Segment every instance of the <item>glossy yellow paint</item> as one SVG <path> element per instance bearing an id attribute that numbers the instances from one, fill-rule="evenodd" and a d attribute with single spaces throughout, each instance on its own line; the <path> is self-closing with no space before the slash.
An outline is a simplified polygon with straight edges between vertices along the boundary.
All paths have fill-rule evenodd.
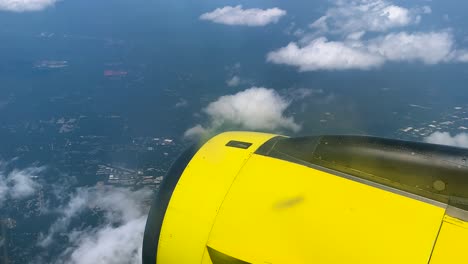
<path id="1" fill-rule="evenodd" d="M 449 216 L 445 216 L 437 241 L 436 245 L 433 252 L 430 264 L 462 263 L 468 263 L 468 223 L 462 220 Z"/>
<path id="2" fill-rule="evenodd" d="M 258 133 L 230 132 L 218 135 L 209 141 L 197 152 L 184 171 L 174 191 L 168 206 L 161 230 L 157 255 L 157 264 L 213 264 L 207 250 L 207 246 L 233 258 L 255 264 L 348 263 L 409 263 L 413 264 L 468 263 L 468 222 L 446 215 L 446 209 L 438 204 L 419 200 L 388 189 L 363 183 L 294 163 L 270 157 L 254 154 L 258 147 L 275 135 Z M 253 143 L 248 149 L 227 147 L 226 143 L 233 140 Z"/>
<path id="3" fill-rule="evenodd" d="M 209 246 L 230 256 L 252 263 L 422 263 L 427 264 L 429 260 L 445 210 L 436 206 L 397 194 L 293 163 L 254 154 L 243 167 L 224 202 L 219 212 L 208 242 Z"/>
<path id="4" fill-rule="evenodd" d="M 179 264 L 200 263 L 206 250 L 206 243 L 220 206 L 239 171 L 255 150 L 266 141 L 275 135 L 259 133 L 229 132 L 218 135 L 207 142 L 195 155 L 189 163 L 182 175 L 174 191 L 168 206 L 161 230 L 158 248 L 157 263 L 175 263 Z M 231 140 L 243 141 L 253 143 L 248 149 L 233 148 L 224 146 Z"/>

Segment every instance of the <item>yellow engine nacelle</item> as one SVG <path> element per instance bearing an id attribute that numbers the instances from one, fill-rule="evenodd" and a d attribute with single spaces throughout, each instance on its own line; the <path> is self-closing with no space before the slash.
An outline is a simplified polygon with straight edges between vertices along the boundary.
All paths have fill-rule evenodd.
<path id="1" fill-rule="evenodd" d="M 361 136 L 328 136 L 293 138 L 253 132 L 227 132 L 214 137 L 202 146 L 195 146 L 186 151 L 173 165 L 156 195 L 147 222 L 143 246 L 143 263 L 176 264 L 270 263 L 274 264 L 315 263 L 468 263 L 468 169 L 467 165 L 468 149 Z"/>

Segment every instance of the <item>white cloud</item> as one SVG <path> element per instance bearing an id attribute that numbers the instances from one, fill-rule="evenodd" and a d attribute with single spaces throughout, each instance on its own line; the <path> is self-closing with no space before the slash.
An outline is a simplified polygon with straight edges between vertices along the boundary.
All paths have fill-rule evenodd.
<path id="1" fill-rule="evenodd" d="M 67 251 L 68 257 L 65 263 L 76 264 L 98 263 L 123 264 L 141 263 L 142 248 L 141 247 L 146 219 L 146 215 L 141 217 L 128 221 L 116 227 L 108 225 L 98 229 L 75 231 L 72 238 L 77 247 Z"/>
<path id="2" fill-rule="evenodd" d="M 8 187 L 5 180 L 3 175 L 1 173 L 0 176 L 0 207 L 1 207 L 4 201 L 8 195 Z"/>
<path id="3" fill-rule="evenodd" d="M 380 54 L 386 59 L 390 61 L 420 61 L 426 64 L 434 64 L 449 60 L 450 60 L 450 55 L 453 51 L 454 41 L 452 35 L 446 32 L 415 33 L 411 34 L 404 32 L 393 33 L 369 41 L 368 50 L 372 53 Z"/>
<path id="4" fill-rule="evenodd" d="M 182 98 L 175 104 L 175 108 L 180 108 L 188 106 L 188 101 Z"/>
<path id="5" fill-rule="evenodd" d="M 78 189 L 74 195 L 67 204 L 67 205 L 62 208 L 55 210 L 62 216 L 54 222 L 50 227 L 47 235 L 42 235 L 38 244 L 42 247 L 47 247 L 51 245 L 54 241 L 54 237 L 59 233 L 65 231 L 68 227 L 71 221 L 74 217 L 82 212 L 87 206 L 88 201 L 90 200 L 89 195 L 89 189 Z"/>
<path id="6" fill-rule="evenodd" d="M 450 133 L 446 132 L 435 132 L 428 136 L 428 137 L 424 138 L 424 141 L 430 143 L 443 145 L 447 145 L 465 148 L 468 148 L 468 133 L 461 133 L 453 136 L 452 137 Z"/>
<path id="7" fill-rule="evenodd" d="M 354 32 L 363 31 L 384 32 L 394 28 L 403 27 L 412 24 L 419 23 L 420 19 L 420 14 L 426 14 L 431 12 L 430 7 L 426 6 L 412 10 L 399 6 L 395 5 L 388 1 L 382 0 L 361 0 L 353 1 L 342 0 L 333 2 L 335 5 L 327 10 L 326 14 L 318 19 L 309 26 L 324 32 L 331 31 L 335 33 L 343 33 L 348 34 Z"/>
<path id="8" fill-rule="evenodd" d="M 60 264 L 64 263 L 79 264 L 91 263 L 114 264 L 141 263 L 141 251 L 143 235 L 148 209 L 148 203 L 151 198 L 152 192 L 147 189 L 133 190 L 108 186 L 82 187 L 70 193 L 72 179 L 65 180 L 58 179 L 42 189 L 47 191 L 47 195 L 57 195 L 63 206 L 53 209 L 48 209 L 44 213 L 57 217 L 45 234 L 41 234 L 37 243 L 43 250 L 32 262 L 37 263 L 53 263 Z M 0 162 L 0 206 L 3 200 L 26 198 L 33 194 L 38 188 L 42 188 L 35 180 L 45 168 L 41 167 L 31 167 L 20 170 L 11 168 L 15 164 Z M 49 251 L 60 249 L 61 254 L 50 261 Z M 94 215 L 98 221 L 88 221 L 90 213 Z M 47 183 L 41 180 L 42 185 Z M 47 257 L 47 262 L 43 259 Z"/>
<path id="9" fill-rule="evenodd" d="M 324 93 L 325 92 L 321 89 L 301 88 L 290 88 L 285 90 L 281 93 L 291 101 L 296 101 L 296 102 L 304 99 L 313 95 L 320 95 Z"/>
<path id="10" fill-rule="evenodd" d="M 284 47 L 272 52 L 267 55 L 267 61 L 277 64 L 284 64 L 298 67 L 300 71 L 331 70 L 362 69 L 369 69 L 374 68 L 383 64 L 385 60 L 377 54 L 370 53 L 364 47 L 354 46 L 346 42 L 329 41 L 324 37 L 320 37 L 301 47 L 297 44 L 293 42 Z"/>
<path id="11" fill-rule="evenodd" d="M 312 28 L 316 29 L 320 31 L 325 32 L 329 31 L 329 27 L 327 21 L 328 17 L 326 16 L 322 16 L 311 24 L 309 26 Z"/>
<path id="12" fill-rule="evenodd" d="M 286 11 L 282 10 L 278 8 L 262 9 L 255 8 L 249 9 L 243 9 L 241 5 L 238 5 L 234 7 L 230 6 L 226 6 L 222 8 L 218 8 L 211 12 L 205 13 L 200 16 L 200 20 L 206 20 L 221 24 L 232 25 L 257 26 L 264 26 L 271 23 L 277 23 L 282 16 L 286 15 Z"/>
<path id="13" fill-rule="evenodd" d="M 44 167 L 32 167 L 20 170 L 7 171 L 6 167 L 4 163 L 0 162 L 0 207 L 3 202 L 9 199 L 21 199 L 26 198 L 34 194 L 40 187 L 39 183 L 34 180 L 44 169 Z"/>
<path id="14" fill-rule="evenodd" d="M 430 6 L 424 6 L 421 8 L 421 12 L 424 14 L 431 14 L 432 12 L 432 10 Z"/>
<path id="15" fill-rule="evenodd" d="M 442 17 L 445 22 L 449 22 L 450 20 L 450 18 L 448 14 L 444 14 Z"/>
<path id="16" fill-rule="evenodd" d="M 150 198 L 151 192 L 146 189 L 134 191 L 124 188 L 106 186 L 99 187 L 80 188 L 72 195 L 67 205 L 56 211 L 61 215 L 39 242 L 40 247 L 55 247 L 56 238 L 65 234 L 68 241 L 67 248 L 54 263 L 70 263 L 74 264 L 97 263 L 141 263 L 141 249 L 144 229 L 148 210 L 146 203 Z M 90 226 L 85 223 L 73 229 L 70 225 L 73 219 L 78 219 L 89 210 L 99 211 L 102 215 L 100 224 L 96 226 Z"/>
<path id="17" fill-rule="evenodd" d="M 241 81 L 240 77 L 235 75 L 236 76 L 234 76 L 226 81 L 226 83 L 228 86 L 233 87 L 238 86 L 241 82 Z"/>
<path id="18" fill-rule="evenodd" d="M 468 62 L 468 52 L 455 49 L 455 45 L 453 37 L 449 32 L 445 31 L 439 32 L 430 32 L 424 33 L 420 32 L 410 33 L 405 32 L 393 33 L 367 40 L 360 40 L 361 36 L 357 35 L 342 41 L 328 41 L 325 37 L 321 37 L 311 40 L 303 45 L 293 42 L 282 48 L 268 53 L 266 61 L 277 64 L 283 64 L 298 67 L 300 71 L 333 70 L 340 70 L 355 69 L 366 70 L 376 68 L 387 62 L 420 62 L 431 65 L 432 64 L 454 62 Z"/>
<path id="19" fill-rule="evenodd" d="M 463 49 L 457 49 L 454 37 L 449 30 L 426 32 L 399 32 L 383 33 L 388 31 L 419 23 L 422 14 L 432 14 L 432 9 L 428 6 L 422 6 L 409 9 L 394 4 L 386 0 L 335 0 L 333 6 L 327 10 L 325 14 L 309 26 L 317 31 L 303 35 L 297 42 L 291 42 L 286 46 L 268 53 L 266 61 L 278 64 L 283 64 L 298 67 L 299 71 L 334 70 L 343 70 L 354 69 L 367 70 L 377 68 L 388 62 L 418 62 L 430 65 L 441 63 L 468 62 L 468 51 Z M 327 34 L 338 34 L 338 39 L 331 41 L 323 36 Z M 381 34 L 370 38 L 364 38 L 371 35 L 366 32 L 375 32 Z"/>
<path id="20" fill-rule="evenodd" d="M 0 0 L 0 10 L 16 12 L 21 12 L 40 11 L 46 8 L 54 5 L 58 0 Z"/>
<path id="21" fill-rule="evenodd" d="M 351 33 L 345 37 L 349 40 L 355 40 L 355 41 L 359 40 L 365 35 L 365 31 L 359 31 Z"/>
<path id="22" fill-rule="evenodd" d="M 33 180 L 32 176 L 33 177 L 40 173 L 44 169 L 40 168 L 30 168 L 23 170 L 15 170 L 9 174 L 9 180 L 11 184 L 10 189 L 10 194 L 13 199 L 19 199 L 27 197 L 33 195 L 40 186 L 37 182 Z"/>
<path id="23" fill-rule="evenodd" d="M 283 98 L 274 90 L 261 87 L 253 87 L 235 94 L 223 96 L 208 105 L 203 111 L 209 119 L 209 125 L 205 127 L 198 125 L 184 132 L 186 137 L 201 136 L 205 134 L 211 134 L 228 129 L 241 129 L 263 131 L 270 131 L 288 130 L 296 132 L 300 130 L 300 125 L 297 124 L 292 117 L 285 117 L 284 113 L 291 103 Z"/>
<path id="24" fill-rule="evenodd" d="M 197 125 L 189 129 L 184 133 L 184 137 L 189 138 L 197 138 L 201 136 L 205 135 L 209 133 L 208 129 L 204 128 L 202 125 L 198 124 Z"/>
<path id="25" fill-rule="evenodd" d="M 455 61 L 466 63 L 468 62 L 468 50 L 457 50 L 452 54 Z"/>

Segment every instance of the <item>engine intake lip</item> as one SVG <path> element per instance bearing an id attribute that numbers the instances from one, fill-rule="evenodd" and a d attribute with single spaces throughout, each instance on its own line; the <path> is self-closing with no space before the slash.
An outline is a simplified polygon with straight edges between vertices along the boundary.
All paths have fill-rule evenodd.
<path id="1" fill-rule="evenodd" d="M 186 167 L 201 146 L 201 144 L 193 144 L 181 154 L 173 164 L 164 179 L 158 191 L 154 196 L 147 220 L 144 234 L 142 252 L 142 264 L 152 264 L 156 263 L 159 238 L 165 214 L 174 190 L 178 182 Z"/>

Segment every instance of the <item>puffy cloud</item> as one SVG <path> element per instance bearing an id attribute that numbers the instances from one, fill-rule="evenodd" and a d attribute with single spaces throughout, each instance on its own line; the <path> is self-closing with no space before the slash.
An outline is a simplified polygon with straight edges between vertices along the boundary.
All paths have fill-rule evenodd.
<path id="1" fill-rule="evenodd" d="M 0 0 L 0 10 L 16 12 L 21 12 L 40 11 L 46 8 L 54 5 L 58 0 Z"/>
<path id="2" fill-rule="evenodd" d="M 186 137 L 202 136 L 205 134 L 210 134 L 229 129 L 242 129 L 262 131 L 267 131 L 290 130 L 296 132 L 300 130 L 300 125 L 297 124 L 292 117 L 285 117 L 284 113 L 291 103 L 282 97 L 274 90 L 261 87 L 253 87 L 235 94 L 223 96 L 208 105 L 203 111 L 209 119 L 209 125 L 205 127 L 198 125 L 184 132 Z"/>
<path id="3" fill-rule="evenodd" d="M 233 76 L 233 77 L 227 80 L 226 83 L 228 86 L 233 87 L 238 86 L 241 82 L 241 80 L 239 76 Z"/>
<path id="4" fill-rule="evenodd" d="M 390 30 L 407 26 L 413 24 L 419 23 L 422 14 L 429 14 L 433 10 L 428 6 L 417 7 L 410 9 L 395 5 L 389 1 L 383 0 L 335 0 L 333 7 L 329 8 L 324 15 L 311 24 L 311 28 L 318 29 L 314 32 L 306 34 L 297 42 L 291 42 L 286 46 L 273 51 L 267 54 L 267 61 L 278 64 L 283 64 L 298 67 L 300 71 L 333 70 L 343 70 L 354 69 L 367 70 L 377 68 L 388 62 L 419 62 L 429 65 L 441 63 L 468 62 L 468 51 L 461 49 L 457 49 L 453 35 L 447 30 L 427 32 L 401 32 L 384 33 Z M 328 33 L 339 34 L 339 38 L 332 41 L 323 36 Z M 365 38 L 367 31 L 383 33 L 371 38 Z"/>
<path id="5" fill-rule="evenodd" d="M 19 199 L 27 197 L 33 195 L 40 186 L 37 182 L 32 179 L 44 169 L 42 168 L 29 168 L 24 170 L 15 170 L 9 174 L 9 180 L 11 184 L 10 189 L 10 194 L 13 199 Z"/>
<path id="6" fill-rule="evenodd" d="M 32 262 L 37 263 L 69 263 L 73 264 L 90 263 L 126 263 L 141 263 L 141 251 L 144 228 L 149 207 L 148 203 L 151 199 L 152 192 L 147 189 L 132 190 L 125 188 L 120 188 L 109 186 L 82 187 L 71 192 L 73 179 L 64 180 L 60 177 L 52 182 L 46 182 L 45 179 L 40 180 L 41 186 L 36 180 L 37 176 L 41 174 L 45 169 L 44 167 L 31 167 L 24 169 L 13 169 L 14 163 L 0 162 L 0 205 L 4 200 L 25 198 L 33 194 L 39 188 L 46 192 L 46 196 L 58 196 L 58 202 L 62 205 L 53 209 L 49 207 L 44 213 L 51 217 L 55 215 L 56 219 L 50 226 L 48 230 L 39 237 L 38 246 L 44 249 Z M 58 256 L 49 256 L 50 252 L 56 250 L 63 252 Z M 89 221 L 90 214 L 94 216 L 95 221 Z"/>
<path id="7" fill-rule="evenodd" d="M 383 36 L 368 40 L 359 40 L 360 35 L 341 41 L 329 41 L 324 37 L 314 39 L 302 46 L 294 42 L 288 44 L 287 46 L 271 52 L 267 56 L 267 61 L 277 64 L 283 64 L 298 67 L 300 71 L 331 70 L 338 70 L 357 69 L 366 70 L 378 67 L 382 65 L 386 62 L 421 62 L 427 64 L 434 64 L 446 62 L 468 62 L 468 52 L 456 50 L 453 37 L 449 32 L 443 31 L 442 32 L 412 33 L 403 32 L 397 33 L 391 33 Z"/>
<path id="8" fill-rule="evenodd" d="M 0 162 L 0 206 L 6 199 L 21 199 L 26 198 L 34 194 L 40 187 L 39 183 L 34 180 L 44 169 L 44 167 L 32 167 L 20 170 L 7 171 L 5 164 Z"/>
<path id="9" fill-rule="evenodd" d="M 324 36 L 313 40 L 305 46 L 301 47 L 297 44 L 293 42 L 278 50 L 271 52 L 267 55 L 267 61 L 277 64 L 284 64 L 298 67 L 300 71 L 331 70 L 362 69 L 369 69 L 379 66 L 385 62 L 384 57 L 371 53 L 363 47 L 355 46 L 342 42 L 328 41 Z"/>
<path id="10" fill-rule="evenodd" d="M 209 133 L 208 129 L 204 128 L 202 125 L 198 124 L 197 125 L 189 129 L 184 133 L 184 137 L 189 138 L 196 138 L 205 135 Z M 1 188 L 0 190 L 1 192 Z"/>
<path id="11" fill-rule="evenodd" d="M 447 145 L 465 148 L 468 148 L 468 133 L 461 133 L 453 136 L 452 137 L 450 133 L 446 132 L 435 132 L 430 135 L 423 140 L 426 142 L 436 144 Z"/>
<path id="12" fill-rule="evenodd" d="M 404 32 L 399 33 L 394 33 L 378 38 L 371 40 L 368 48 L 370 52 L 382 55 L 382 56 L 391 61 L 421 61 L 427 64 L 434 64 L 445 61 L 450 59 L 450 55 L 453 51 L 453 47 L 454 43 L 452 35 L 446 32 L 415 33 L 411 34 Z"/>
<path id="13" fill-rule="evenodd" d="M 399 6 L 395 5 L 388 1 L 382 0 L 366 0 L 350 1 L 343 0 L 339 1 L 335 1 L 335 5 L 327 10 L 326 14 L 318 19 L 309 26 L 324 32 L 329 31 L 348 34 L 354 32 L 365 31 L 384 32 L 394 28 L 402 27 L 420 22 L 420 14 L 426 14 L 431 12 L 430 7 L 426 6 L 412 10 Z"/>
<path id="14" fill-rule="evenodd" d="M 200 20 L 206 20 L 221 24 L 232 25 L 257 26 L 264 26 L 271 23 L 277 23 L 282 16 L 286 15 L 286 11 L 282 10 L 278 8 L 262 9 L 255 8 L 249 9 L 243 9 L 241 5 L 238 5 L 234 7 L 230 6 L 226 6 L 222 8 L 218 8 L 211 12 L 205 13 L 200 16 Z"/>
<path id="15" fill-rule="evenodd" d="M 145 202 L 150 201 L 151 191 L 144 189 L 134 191 L 124 188 L 106 186 L 99 187 L 80 188 L 71 196 L 67 205 L 57 210 L 60 216 L 49 229 L 48 234 L 43 236 L 38 245 L 44 247 L 54 247 L 58 236 L 65 234 L 68 241 L 67 247 L 55 263 L 70 263 L 74 264 L 89 263 L 140 263 L 142 240 L 148 209 Z M 90 226 L 85 224 L 72 228 L 71 224 L 74 219 L 78 219 L 91 210 L 96 211 L 102 214 L 100 225 Z"/>
<path id="16" fill-rule="evenodd" d="M 80 264 L 95 263 L 124 264 L 141 263 L 142 248 L 141 247 L 146 219 L 147 218 L 142 216 L 124 223 L 116 227 L 108 225 L 98 229 L 75 231 L 71 237 L 76 245 L 76 248 L 70 249 L 66 252 L 68 259 L 63 263 Z"/>

